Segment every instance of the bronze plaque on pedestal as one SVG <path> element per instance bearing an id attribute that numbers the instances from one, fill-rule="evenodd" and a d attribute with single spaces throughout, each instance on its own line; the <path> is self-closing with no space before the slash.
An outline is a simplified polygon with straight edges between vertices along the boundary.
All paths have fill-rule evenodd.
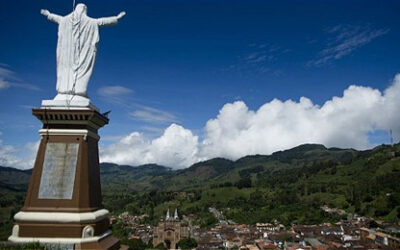
<path id="1" fill-rule="evenodd" d="M 39 192 L 39 199 L 72 199 L 75 177 L 79 145 L 78 143 L 47 143 L 45 152 L 45 156 L 43 166 L 43 170 L 41 176 Z"/>

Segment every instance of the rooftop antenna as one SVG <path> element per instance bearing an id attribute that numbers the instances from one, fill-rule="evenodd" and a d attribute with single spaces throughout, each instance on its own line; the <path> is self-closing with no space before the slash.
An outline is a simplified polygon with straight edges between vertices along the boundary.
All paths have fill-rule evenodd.
<path id="1" fill-rule="evenodd" d="M 394 146 L 394 142 L 393 137 L 392 129 L 390 129 L 390 141 L 392 148 Z"/>

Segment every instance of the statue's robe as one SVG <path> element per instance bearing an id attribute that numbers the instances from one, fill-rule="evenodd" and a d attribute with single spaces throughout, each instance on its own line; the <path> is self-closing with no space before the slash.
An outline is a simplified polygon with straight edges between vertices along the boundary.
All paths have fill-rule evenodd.
<path id="1" fill-rule="evenodd" d="M 66 94 L 77 95 L 87 97 L 87 89 L 89 80 L 93 71 L 99 39 L 99 26 L 112 25 L 117 24 L 118 20 L 117 17 L 91 18 L 86 15 L 86 9 L 78 8 L 66 16 L 61 16 L 49 13 L 48 19 L 59 24 L 58 31 L 57 56 L 57 82 L 56 89 L 59 94 Z"/>

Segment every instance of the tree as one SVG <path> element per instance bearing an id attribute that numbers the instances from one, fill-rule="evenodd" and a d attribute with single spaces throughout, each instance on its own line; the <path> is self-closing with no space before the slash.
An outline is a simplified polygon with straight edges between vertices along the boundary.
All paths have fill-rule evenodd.
<path id="1" fill-rule="evenodd" d="M 379 226 L 376 221 L 373 220 L 369 222 L 369 227 L 371 228 L 375 228 L 379 227 Z"/>
<path id="2" fill-rule="evenodd" d="M 159 244 L 154 248 L 157 249 L 168 249 L 163 245 L 165 244 L 161 243 Z"/>
<path id="3" fill-rule="evenodd" d="M 129 239 L 127 243 L 130 248 L 132 249 L 139 250 L 143 250 L 147 248 L 148 246 L 139 239 Z"/>
<path id="4" fill-rule="evenodd" d="M 112 225 L 112 230 L 113 234 L 116 238 L 123 239 L 127 239 L 129 233 L 125 226 L 122 222 L 118 221 L 118 222 Z"/>
<path id="5" fill-rule="evenodd" d="M 386 195 L 382 194 L 381 194 L 375 199 L 374 203 L 375 211 L 375 216 L 383 216 L 387 215 L 390 211 L 390 209 L 389 209 Z"/>
<path id="6" fill-rule="evenodd" d="M 191 238 L 184 238 L 180 240 L 177 244 L 178 247 L 184 250 L 188 249 L 192 249 L 196 247 L 197 247 L 197 243 L 195 239 Z"/>
<path id="7" fill-rule="evenodd" d="M 247 177 L 245 178 L 241 178 L 236 184 L 237 188 L 241 189 L 244 188 L 250 188 L 252 185 L 251 178 Z"/>

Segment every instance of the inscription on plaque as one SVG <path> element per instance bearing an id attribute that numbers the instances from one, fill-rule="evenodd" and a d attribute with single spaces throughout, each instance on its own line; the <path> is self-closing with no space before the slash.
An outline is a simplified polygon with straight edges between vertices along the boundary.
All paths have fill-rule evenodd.
<path id="1" fill-rule="evenodd" d="M 79 145 L 78 143 L 47 143 L 46 148 L 39 190 L 39 199 L 72 199 L 76 168 Z"/>

